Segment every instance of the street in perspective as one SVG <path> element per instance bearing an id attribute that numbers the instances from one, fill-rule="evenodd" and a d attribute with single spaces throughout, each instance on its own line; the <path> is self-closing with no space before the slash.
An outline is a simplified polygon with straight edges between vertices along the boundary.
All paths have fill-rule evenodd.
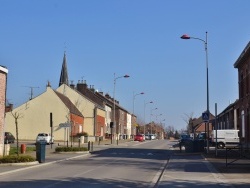
<path id="1" fill-rule="evenodd" d="M 2 1 L 0 8 L 1 41 L 0 48 L 0 188 L 153 188 L 250 188 L 250 42 L 248 38 L 250 33 L 249 14 L 250 1 L 238 1 L 222 0 L 218 1 L 192 0 L 185 2 L 181 0 L 139 0 L 135 1 L 119 0 L 100 1 L 64 0 L 36 1 L 20 0 Z"/>
<path id="2" fill-rule="evenodd" d="M 187 152 L 184 147 L 180 150 L 178 140 L 147 140 L 143 142 L 131 141 L 121 141 L 118 145 L 105 142 L 101 143 L 94 143 L 89 153 L 55 153 L 53 148 L 46 146 L 46 158 L 44 163 L 26 166 L 15 165 L 9 166 L 4 166 L 0 165 L 0 187 L 13 187 L 37 188 L 70 187 L 125 187 L 147 187 L 151 188 L 162 187 L 249 187 L 250 179 L 250 175 L 243 171 L 248 169 L 240 167 L 242 173 L 235 174 L 231 173 L 226 173 L 239 168 L 238 166 L 226 167 L 226 163 L 225 159 L 208 155 L 204 152 L 192 153 Z M 245 165 L 250 163 L 247 161 Z"/>

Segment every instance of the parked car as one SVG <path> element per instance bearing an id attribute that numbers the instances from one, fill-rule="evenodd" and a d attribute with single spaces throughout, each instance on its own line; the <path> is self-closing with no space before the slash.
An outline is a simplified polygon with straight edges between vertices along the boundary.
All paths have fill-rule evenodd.
<path id="1" fill-rule="evenodd" d="M 150 134 L 151 138 L 151 140 L 155 140 L 156 139 L 156 135 L 154 134 Z"/>
<path id="2" fill-rule="evenodd" d="M 143 141 L 145 141 L 146 137 L 145 139 L 145 134 L 142 134 L 143 138 Z"/>
<path id="3" fill-rule="evenodd" d="M 4 135 L 4 143 L 6 144 L 10 143 L 14 143 L 15 141 L 15 137 L 9 132 L 5 132 Z"/>
<path id="4" fill-rule="evenodd" d="M 40 133 L 37 135 L 36 142 L 45 141 L 46 141 L 46 144 L 53 144 L 54 142 L 54 138 L 52 137 L 51 136 L 49 133 Z"/>
<path id="5" fill-rule="evenodd" d="M 136 135 L 135 134 L 134 141 L 140 141 L 140 142 L 144 141 L 144 136 L 140 134 Z"/>
<path id="6" fill-rule="evenodd" d="M 155 140 L 156 139 L 156 135 L 154 134 L 146 134 L 145 137 L 146 140 Z"/>
<path id="7" fill-rule="evenodd" d="M 145 140 L 150 140 L 150 135 L 149 134 L 145 134 Z"/>
<path id="8" fill-rule="evenodd" d="M 180 146 L 185 145 L 186 142 L 191 140 L 193 139 L 189 136 L 191 135 L 186 134 L 182 134 L 181 136 L 180 134 L 179 144 Z"/>

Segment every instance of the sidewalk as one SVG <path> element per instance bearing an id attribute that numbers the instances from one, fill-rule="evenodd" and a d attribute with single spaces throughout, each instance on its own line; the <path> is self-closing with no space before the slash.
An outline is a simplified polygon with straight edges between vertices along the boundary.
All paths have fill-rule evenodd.
<path id="1" fill-rule="evenodd" d="M 233 165 L 226 167 L 226 161 L 224 153 L 220 153 L 220 156 L 215 157 L 214 151 L 208 154 L 202 153 L 189 153 L 181 152 L 176 148 L 173 155 L 172 155 L 166 168 L 162 176 L 158 185 L 159 188 L 164 187 L 207 187 L 211 188 L 216 187 L 230 187 L 245 188 L 250 187 L 250 160 L 242 161 L 238 161 Z M 243 163 L 245 165 L 239 165 Z"/>

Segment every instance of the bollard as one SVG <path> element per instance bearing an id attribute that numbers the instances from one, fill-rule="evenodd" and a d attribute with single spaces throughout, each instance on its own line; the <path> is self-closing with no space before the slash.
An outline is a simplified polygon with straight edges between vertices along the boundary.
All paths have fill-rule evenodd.
<path id="1" fill-rule="evenodd" d="M 93 142 L 91 142 L 91 151 L 93 151 Z"/>
<path id="2" fill-rule="evenodd" d="M 21 152 L 22 154 L 26 153 L 26 145 L 25 144 L 21 144 Z"/>
<path id="3" fill-rule="evenodd" d="M 88 151 L 90 151 L 90 140 L 88 143 Z"/>

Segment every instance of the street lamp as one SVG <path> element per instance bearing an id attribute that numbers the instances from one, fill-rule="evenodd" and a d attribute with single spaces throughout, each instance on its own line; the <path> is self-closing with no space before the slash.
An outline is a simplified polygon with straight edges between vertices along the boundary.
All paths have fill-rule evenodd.
<path id="1" fill-rule="evenodd" d="M 149 104 L 153 103 L 153 101 L 147 102 L 144 101 L 144 136 L 145 134 L 145 128 L 146 124 L 145 115 L 146 105 Z"/>
<path id="2" fill-rule="evenodd" d="M 146 94 L 143 92 L 139 92 L 141 93 L 134 94 L 134 91 L 133 93 L 133 117 L 134 115 L 134 108 L 135 98 L 136 96 Z M 133 134 L 134 136 L 134 132 L 135 128 L 133 126 Z"/>
<path id="3" fill-rule="evenodd" d="M 118 130 L 116 125 L 115 110 L 115 92 L 116 84 L 116 80 L 120 78 L 128 78 L 131 76 L 127 75 L 116 77 L 114 72 L 114 84 L 113 99 L 113 127 L 116 127 L 117 137 L 118 135 Z M 114 128 L 111 128 L 111 145 L 112 143 L 112 135 L 113 137 L 112 129 Z M 117 139 L 117 145 L 118 143 L 118 137 Z"/>
<path id="4" fill-rule="evenodd" d="M 160 125 L 162 130 L 162 132 L 161 136 L 163 140 L 165 136 L 164 137 L 165 133 L 165 123 L 164 124 L 163 126 L 162 123 L 163 122 L 165 122 L 165 120 L 166 119 L 164 119 L 160 121 Z"/>
<path id="5" fill-rule="evenodd" d="M 143 92 L 135 94 L 133 92 L 133 115 L 134 113 L 134 108 L 135 98 L 136 96 L 146 94 Z"/>
<path id="6" fill-rule="evenodd" d="M 157 110 L 159 108 L 153 108 L 155 109 L 151 109 L 150 118 L 150 134 L 152 134 L 152 120 L 151 115 L 152 117 L 152 112 L 153 110 Z M 150 136 L 150 138 L 151 138 L 151 137 Z"/>
<path id="7" fill-rule="evenodd" d="M 157 114 L 159 115 L 155 115 L 156 119 L 156 123 L 157 122 L 157 118 L 158 116 L 162 116 L 162 114 Z"/>
<path id="8" fill-rule="evenodd" d="M 207 93 L 207 108 L 206 112 L 208 116 L 208 122 L 205 122 L 205 129 L 207 132 L 207 153 L 209 153 L 209 118 L 210 114 L 209 109 L 209 81 L 208 77 L 209 79 L 208 70 L 208 58 L 207 41 L 207 31 L 206 34 L 206 39 L 204 40 L 199 38 L 193 37 L 191 37 L 186 34 L 182 35 L 181 38 L 182 39 L 196 39 L 202 41 L 204 43 L 206 56 L 206 77 Z"/>

